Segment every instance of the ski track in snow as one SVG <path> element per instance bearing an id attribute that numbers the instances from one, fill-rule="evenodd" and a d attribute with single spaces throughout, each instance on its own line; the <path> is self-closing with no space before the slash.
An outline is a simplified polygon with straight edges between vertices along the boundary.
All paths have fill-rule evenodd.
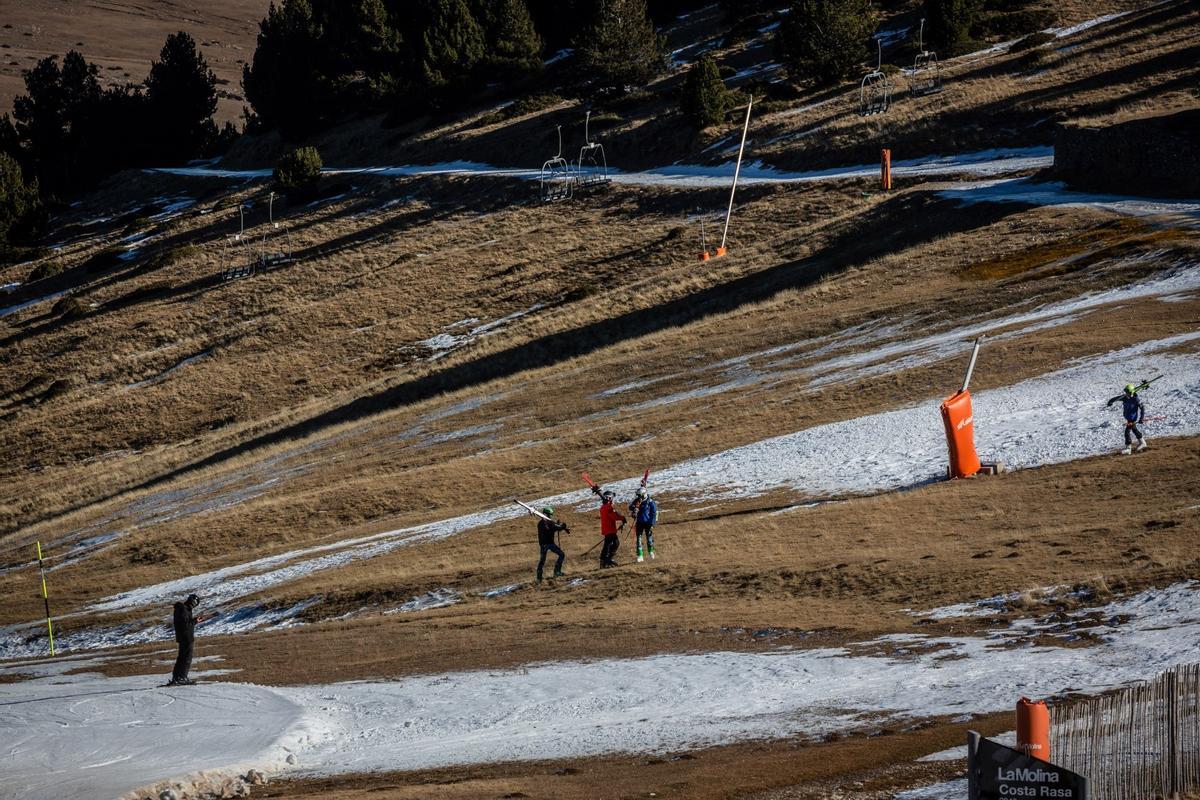
<path id="1" fill-rule="evenodd" d="M 893 175 L 930 176 L 963 173 L 978 175 L 998 175 L 1047 167 L 1053 163 L 1053 148 L 1048 146 L 991 149 L 972 153 L 929 157 L 893 162 Z M 538 169 L 502 168 L 476 162 L 455 161 L 436 164 L 323 169 L 323 175 L 373 175 L 391 177 L 450 175 L 470 176 L 475 175 L 511 177 L 533 181 L 540 180 L 541 175 Z M 649 185 L 702 188 L 728 185 L 736 166 L 730 162 L 719 165 L 679 165 L 629 173 L 610 168 L 609 173 L 614 182 L 629 185 Z M 879 171 L 878 163 L 803 172 L 788 172 L 766 167 L 759 161 L 744 163 L 739 181 L 744 184 L 790 183 L 874 177 Z M 148 171 L 181 176 L 209 177 L 252 180 L 271 176 L 271 170 L 227 170 L 210 167 L 182 167 L 178 168 L 156 168 Z"/>
<path id="2" fill-rule="evenodd" d="M 939 191 L 939 196 L 967 205 L 982 202 L 1014 202 L 1042 206 L 1086 207 L 1103 209 L 1127 215 L 1139 216 L 1173 214 L 1200 217 L 1200 200 L 1180 200 L 1073 191 L 1060 182 L 1038 183 L 1026 178 L 1010 178 L 966 183 Z"/>
<path id="3" fill-rule="evenodd" d="M 1149 438 L 1200 434 L 1200 353 L 1166 352 L 1200 342 L 1200 332 L 1192 332 L 1081 360 L 1065 369 L 974 396 L 977 445 L 982 458 L 1003 460 L 1011 469 L 1058 463 L 1115 451 L 1120 441 L 1120 411 L 1104 407 L 1104 401 L 1133 374 L 1165 373 L 1170 377 L 1148 396 L 1152 416 L 1166 416 L 1164 422 L 1147 424 Z M 934 401 L 815 427 L 688 461 L 654 473 L 656 490 L 697 501 L 750 498 L 782 487 L 820 497 L 867 494 L 922 485 L 940 478 L 945 472 L 945 440 Z M 522 509 L 505 507 L 281 554 L 111 596 L 89 607 L 96 611 L 116 611 L 157 604 L 192 592 L 226 603 L 317 572 L 384 555 L 404 546 L 440 539 L 475 528 L 521 517 Z M 591 511 L 589 492 L 582 489 L 533 502 Z M 641 476 L 605 484 L 622 495 L 634 492 Z"/>
<path id="4" fill-rule="evenodd" d="M 977 446 L 982 458 L 1003 460 L 1011 468 L 1063 462 L 1113 451 L 1120 441 L 1120 415 L 1102 403 L 1133 374 L 1166 372 L 1169 379 L 1147 395 L 1152 416 L 1166 416 L 1166 421 L 1148 425 L 1150 437 L 1195 435 L 1200 429 L 1200 354 L 1162 352 L 1195 341 L 1200 333 L 1191 333 L 1086 359 L 1063 370 L 975 396 Z M 944 475 L 945 445 L 934 398 L 913 406 L 811 428 L 685 462 L 655 473 L 656 490 L 680 495 L 696 503 L 751 497 L 783 487 L 817 498 L 865 494 L 922 485 Z M 905 369 L 967 352 L 972 337 L 1004 328 L 1031 331 L 1109 304 L 1180 293 L 1200 287 L 1200 266 L 1186 265 L 1137 283 L 921 337 L 885 342 L 863 352 L 838 356 L 838 349 L 904 333 L 906 324 L 857 326 L 830 337 L 774 348 L 710 365 L 744 372 L 741 377 L 721 383 L 719 390 L 747 385 L 754 375 L 745 373 L 747 359 L 768 356 L 775 372 L 795 358 L 830 357 L 798 369 L 808 371 L 814 385 Z M 311 574 L 391 553 L 400 547 L 447 537 L 470 529 L 518 518 L 522 511 L 505 506 L 458 517 L 274 555 L 104 598 L 90 607 L 94 611 L 115 611 L 161 604 L 194 591 L 215 603 L 228 603 Z M 236 491 L 234 497 L 209 496 L 194 501 L 194 488 L 146 498 L 158 512 L 142 516 L 138 526 L 239 502 L 259 489 L 253 484 Z M 590 512 L 590 494 L 576 490 L 535 502 Z M 470 398 L 452 407 L 431 412 L 405 438 L 417 436 L 425 423 L 479 406 L 484 398 Z M 638 477 L 608 484 L 621 493 L 634 491 Z M 479 428 L 454 431 L 443 437 L 487 433 Z M 0 649 L 13 646 L 0 631 Z M 219 481 L 204 493 L 221 489 Z"/>
<path id="5" fill-rule="evenodd" d="M 231 683 L 202 684 L 185 690 L 146 691 L 154 679 L 71 676 L 65 685 L 48 678 L 0 686 L 0 738 L 13 744 L 0 753 L 0 782 L 13 797 L 52 798 L 84 784 L 113 795 L 173 775 L 232 765 L 278 768 L 285 752 L 295 752 L 300 773 L 321 775 L 417 769 L 466 764 L 580 757 L 622 752 L 661 753 L 756 739 L 861 732 L 938 715 L 966 716 L 1005 710 L 1020 695 L 1048 696 L 1069 690 L 1092 693 L 1150 677 L 1163 669 L 1192 660 L 1200 642 L 1200 592 L 1194 581 L 1117 600 L 1089 616 L 1086 609 L 1071 616 L 1100 642 L 1090 647 L 1055 647 L 1031 643 L 1040 635 L 1063 635 L 1058 621 L 1020 620 L 987 636 L 951 637 L 899 634 L 844 648 L 658 655 L 645 658 L 543 663 L 508 669 L 419 675 L 392 682 L 360 681 L 325 685 L 269 688 Z"/>

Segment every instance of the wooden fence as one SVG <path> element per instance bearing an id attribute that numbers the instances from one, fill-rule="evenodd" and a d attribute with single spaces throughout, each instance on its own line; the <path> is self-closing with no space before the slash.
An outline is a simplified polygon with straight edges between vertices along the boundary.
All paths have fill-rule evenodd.
<path id="1" fill-rule="evenodd" d="M 1089 778 L 1089 800 L 1148 800 L 1173 797 L 1200 789 L 1200 663 L 1176 667 L 1147 682 L 1107 695 L 1056 706 L 1052 712 L 1051 761 Z"/>

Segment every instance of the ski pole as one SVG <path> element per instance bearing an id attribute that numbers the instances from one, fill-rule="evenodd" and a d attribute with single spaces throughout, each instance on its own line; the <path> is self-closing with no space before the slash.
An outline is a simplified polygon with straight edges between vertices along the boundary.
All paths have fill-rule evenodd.
<path id="1" fill-rule="evenodd" d="M 598 546 L 604 542 L 605 537 L 601 537 L 601 539 L 581 555 L 586 556 L 591 552 Z"/>
<path id="2" fill-rule="evenodd" d="M 48 599 L 48 592 L 41 546 L 39 539 L 36 543 L 36 551 L 40 574 L 48 632 L 50 652 L 51 657 L 55 655 L 55 648 L 51 614 Z"/>

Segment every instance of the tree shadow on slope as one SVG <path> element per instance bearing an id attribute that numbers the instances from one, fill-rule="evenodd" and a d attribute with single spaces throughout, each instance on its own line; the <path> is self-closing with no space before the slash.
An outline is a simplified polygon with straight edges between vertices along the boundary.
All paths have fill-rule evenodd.
<path id="1" fill-rule="evenodd" d="M 748 305 L 763 302 L 784 291 L 802 289 L 857 265 L 944 237 L 991 225 L 1025 206 L 1014 203 L 962 206 L 927 195 L 907 195 L 885 202 L 846 226 L 823 250 L 811 257 L 787 262 L 649 308 L 639 309 L 546 336 L 403 382 L 274 431 L 269 432 L 95 501 L 103 502 L 128 492 L 150 488 L 261 448 L 312 435 L 325 428 L 359 420 L 378 413 L 529 370 L 546 367 L 669 328 L 686 325 Z"/>

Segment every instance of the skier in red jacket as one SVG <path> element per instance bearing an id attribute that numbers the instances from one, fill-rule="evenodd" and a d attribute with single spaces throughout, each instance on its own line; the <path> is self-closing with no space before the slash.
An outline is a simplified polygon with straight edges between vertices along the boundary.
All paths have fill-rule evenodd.
<path id="1" fill-rule="evenodd" d="M 600 508 L 601 534 L 604 538 L 600 556 L 600 564 L 601 568 L 617 566 L 614 557 L 619 545 L 618 533 L 623 527 L 626 521 L 625 517 L 615 510 L 613 501 L 615 496 L 612 491 L 604 491 L 601 496 L 602 504 Z"/>

